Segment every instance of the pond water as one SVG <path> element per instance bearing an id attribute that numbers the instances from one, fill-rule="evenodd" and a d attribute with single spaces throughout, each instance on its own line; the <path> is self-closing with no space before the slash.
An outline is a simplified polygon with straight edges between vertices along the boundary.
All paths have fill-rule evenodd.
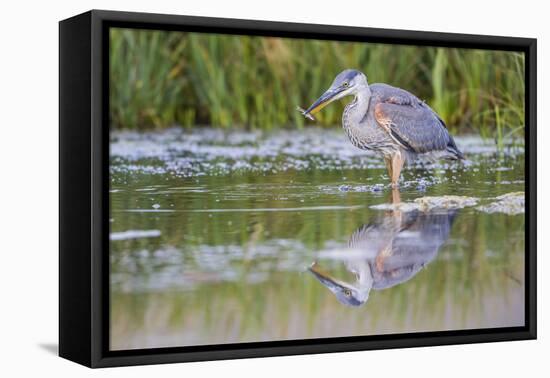
<path id="1" fill-rule="evenodd" d="M 498 153 L 493 142 L 473 136 L 457 137 L 456 142 L 469 160 L 465 163 L 427 163 L 410 165 L 403 172 L 399 194 L 391 190 L 382 159 L 352 146 L 341 131 L 313 129 L 271 132 L 228 132 L 210 129 L 183 130 L 176 128 L 160 132 L 115 132 L 111 133 L 110 236 L 111 293 L 110 344 L 112 350 L 413 332 L 519 326 L 524 325 L 524 150 L 516 145 Z"/>

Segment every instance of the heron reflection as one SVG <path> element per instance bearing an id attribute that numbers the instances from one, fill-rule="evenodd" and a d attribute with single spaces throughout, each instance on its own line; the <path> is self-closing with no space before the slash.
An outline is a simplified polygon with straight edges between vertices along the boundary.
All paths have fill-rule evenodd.
<path id="1" fill-rule="evenodd" d="M 308 268 L 316 279 L 331 291 L 341 303 L 350 306 L 360 306 L 366 303 L 372 289 L 379 290 L 386 289 L 407 281 L 414 277 L 419 271 L 436 257 L 440 248 L 447 240 L 457 211 L 448 211 L 426 212 L 416 210 L 409 212 L 392 211 L 375 218 L 373 222 L 359 227 L 351 236 L 346 250 L 338 252 L 333 258 L 344 261 L 346 269 L 356 276 L 355 282 L 347 282 L 338 279 L 323 271 L 316 261 Z"/>

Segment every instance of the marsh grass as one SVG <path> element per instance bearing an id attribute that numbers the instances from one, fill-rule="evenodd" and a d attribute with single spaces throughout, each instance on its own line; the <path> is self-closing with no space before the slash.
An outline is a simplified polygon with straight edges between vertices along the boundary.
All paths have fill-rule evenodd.
<path id="1" fill-rule="evenodd" d="M 110 115 L 112 128 L 139 129 L 165 128 L 177 124 L 186 127 L 205 125 L 223 128 L 235 127 L 267 130 L 280 127 L 303 128 L 307 121 L 295 109 L 297 105 L 307 106 L 328 87 L 336 74 L 346 68 L 354 67 L 366 72 L 371 83 L 383 82 L 409 90 L 430 104 L 442 117 L 453 132 L 476 132 L 483 136 L 502 140 L 506 137 L 522 137 L 524 125 L 524 55 L 514 52 L 440 48 L 360 43 L 158 31 L 111 29 L 110 45 Z M 328 127 L 339 124 L 343 104 L 328 107 L 319 114 L 317 124 Z"/>

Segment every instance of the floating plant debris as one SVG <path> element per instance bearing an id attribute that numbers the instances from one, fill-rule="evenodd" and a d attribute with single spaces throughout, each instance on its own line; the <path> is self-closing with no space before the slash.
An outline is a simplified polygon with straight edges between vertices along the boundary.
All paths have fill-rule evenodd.
<path id="1" fill-rule="evenodd" d="M 502 213 L 510 215 L 523 214 L 525 211 L 525 197 L 524 192 L 512 192 L 496 197 L 494 202 L 489 203 L 489 204 L 477 207 L 476 209 L 487 213 Z"/>
<path id="2" fill-rule="evenodd" d="M 346 135 L 339 129 L 322 129 L 313 127 L 302 130 L 281 130 L 272 132 L 258 131 L 228 131 L 206 128 L 187 130 L 177 128 L 141 133 L 126 131 L 112 132 L 110 149 L 111 165 L 111 173 L 126 175 L 138 174 L 171 175 L 178 177 L 222 176 L 232 174 L 255 173 L 264 175 L 275 174 L 288 171 L 361 169 L 366 171 L 374 169 L 384 169 L 383 161 L 374 153 L 356 148 L 349 141 Z M 456 137 L 456 142 L 472 161 L 462 165 L 443 161 L 434 162 L 418 161 L 411 164 L 411 168 L 429 169 L 440 174 L 450 170 L 465 169 L 477 169 L 476 158 L 491 159 L 496 155 L 497 148 L 494 143 L 477 137 Z M 425 190 L 430 183 L 410 183 L 405 182 L 404 186 L 417 186 L 419 190 Z M 492 164 L 494 171 L 506 172 L 511 168 L 507 165 Z M 523 153 L 523 148 L 519 147 L 510 150 L 509 157 Z"/>
<path id="3" fill-rule="evenodd" d="M 371 206 L 372 209 L 381 210 L 398 210 L 406 212 L 409 211 L 429 211 L 443 209 L 447 210 L 460 209 L 466 207 L 475 206 L 480 199 L 472 197 L 451 195 L 445 195 L 443 196 L 428 196 L 415 199 L 414 202 L 387 203 Z"/>

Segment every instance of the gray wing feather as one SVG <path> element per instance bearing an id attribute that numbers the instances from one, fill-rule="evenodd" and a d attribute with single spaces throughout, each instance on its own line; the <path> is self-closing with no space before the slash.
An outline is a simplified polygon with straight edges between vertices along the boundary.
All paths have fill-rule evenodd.
<path id="1" fill-rule="evenodd" d="M 449 140 L 448 133 L 437 117 L 429 110 L 425 108 L 414 108 L 410 106 L 397 105 L 389 103 L 381 103 L 376 105 L 375 115 L 380 124 L 384 124 L 393 138 L 405 148 L 418 153 L 422 153 L 437 150 L 445 150 Z"/>
<path id="2" fill-rule="evenodd" d="M 434 111 L 421 101 L 415 96 L 404 90 L 390 86 L 377 84 L 375 94 L 377 98 L 374 114 L 377 121 L 391 136 L 394 140 L 406 149 L 417 153 L 421 153 L 438 150 L 445 150 L 450 140 L 448 132 L 444 124 Z"/>

